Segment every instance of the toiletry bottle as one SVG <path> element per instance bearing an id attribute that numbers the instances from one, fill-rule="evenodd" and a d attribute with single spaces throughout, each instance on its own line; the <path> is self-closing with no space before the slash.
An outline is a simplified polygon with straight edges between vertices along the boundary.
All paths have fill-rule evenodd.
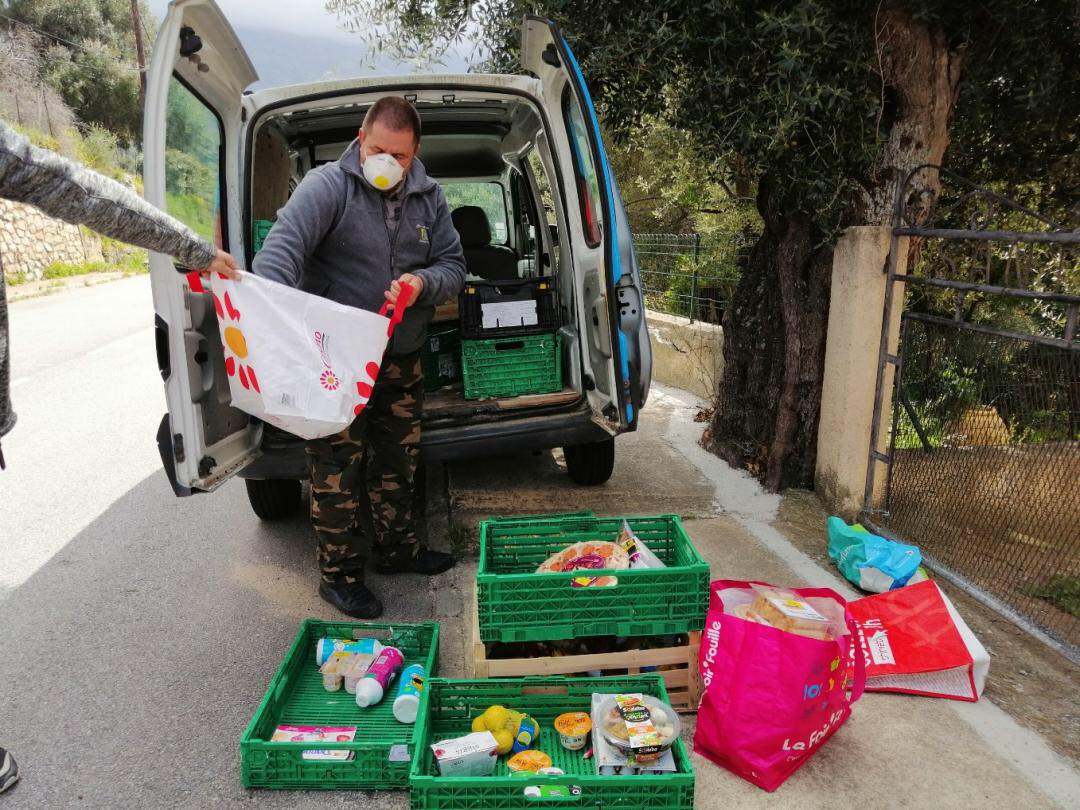
<path id="1" fill-rule="evenodd" d="M 378 656 L 368 669 L 367 673 L 361 678 L 356 687 L 356 704 L 363 708 L 374 705 L 381 701 L 389 685 L 393 679 L 401 670 L 403 663 L 402 653 L 395 647 L 383 647 Z"/>
<path id="2" fill-rule="evenodd" d="M 394 717 L 401 723 L 414 723 L 416 718 L 419 704 L 420 694 L 423 690 L 426 674 L 422 664 L 413 664 L 406 668 L 402 673 L 393 708 Z"/>

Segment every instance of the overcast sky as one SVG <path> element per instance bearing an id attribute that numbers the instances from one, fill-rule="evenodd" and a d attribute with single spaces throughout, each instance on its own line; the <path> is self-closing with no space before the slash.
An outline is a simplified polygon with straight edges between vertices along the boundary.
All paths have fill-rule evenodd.
<path id="1" fill-rule="evenodd" d="M 367 44 L 360 36 L 347 32 L 340 26 L 336 15 L 325 11 L 322 0 L 216 0 L 234 29 L 261 78 L 254 87 L 268 87 L 342 77 L 422 72 L 453 73 L 466 72 L 469 64 L 465 55 L 475 53 L 475 45 L 458 45 L 440 57 L 441 64 L 430 65 L 419 69 L 383 58 L 373 65 L 367 54 Z M 167 12 L 168 0 L 149 0 L 149 6 L 160 22 Z"/>

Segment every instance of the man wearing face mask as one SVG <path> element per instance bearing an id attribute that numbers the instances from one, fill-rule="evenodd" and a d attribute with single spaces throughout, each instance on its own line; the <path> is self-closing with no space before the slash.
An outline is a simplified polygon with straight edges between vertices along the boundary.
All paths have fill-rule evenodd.
<path id="1" fill-rule="evenodd" d="M 412 572 L 434 576 L 454 566 L 453 556 L 419 546 L 412 517 L 413 486 L 419 448 L 423 390 L 420 352 L 435 305 L 458 295 L 466 279 L 463 252 L 442 191 L 417 158 L 421 125 L 416 109 L 401 97 L 389 96 L 378 100 L 368 111 L 358 136 L 337 161 L 309 171 L 282 210 L 253 263 L 253 273 L 352 306 L 376 312 L 386 300 L 397 303 L 402 290 L 411 290 L 404 319 L 395 331 L 367 407 L 342 434 L 310 442 L 307 449 L 311 479 L 311 518 L 318 540 L 317 555 L 322 575 L 319 594 L 346 615 L 373 619 L 382 613 L 382 604 L 362 581 L 369 556 L 380 573 Z M 376 537 L 365 537 L 359 517 L 359 487 L 367 487 Z"/>

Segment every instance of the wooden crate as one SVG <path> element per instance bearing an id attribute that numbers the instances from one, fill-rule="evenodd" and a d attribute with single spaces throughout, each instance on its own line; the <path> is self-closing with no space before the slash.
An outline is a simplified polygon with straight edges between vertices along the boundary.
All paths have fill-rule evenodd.
<path id="1" fill-rule="evenodd" d="M 475 587 L 471 596 L 471 641 L 466 664 L 470 678 L 485 678 L 563 675 L 600 670 L 604 674 L 640 674 L 643 667 L 674 667 L 656 672 L 664 678 L 671 706 L 681 713 L 696 712 L 702 689 L 698 664 L 701 632 L 689 632 L 687 645 L 664 648 L 593 654 L 583 654 L 533 658 L 488 658 L 486 645 L 480 637 Z"/>

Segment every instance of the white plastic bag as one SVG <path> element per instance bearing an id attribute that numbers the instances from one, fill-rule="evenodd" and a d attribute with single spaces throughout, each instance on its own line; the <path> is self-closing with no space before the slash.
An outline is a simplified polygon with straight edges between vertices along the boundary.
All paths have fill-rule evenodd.
<path id="1" fill-rule="evenodd" d="M 214 274 L 211 285 L 225 357 L 233 406 L 302 438 L 311 440 L 343 431 L 368 403 L 389 338 L 403 311 L 395 307 L 395 317 L 358 310 L 245 272 L 238 283 Z"/>
<path id="2" fill-rule="evenodd" d="M 618 543 L 626 550 L 630 557 L 630 569 L 657 568 L 662 568 L 666 567 L 663 561 L 658 558 L 632 530 L 628 521 L 624 520 Z"/>

